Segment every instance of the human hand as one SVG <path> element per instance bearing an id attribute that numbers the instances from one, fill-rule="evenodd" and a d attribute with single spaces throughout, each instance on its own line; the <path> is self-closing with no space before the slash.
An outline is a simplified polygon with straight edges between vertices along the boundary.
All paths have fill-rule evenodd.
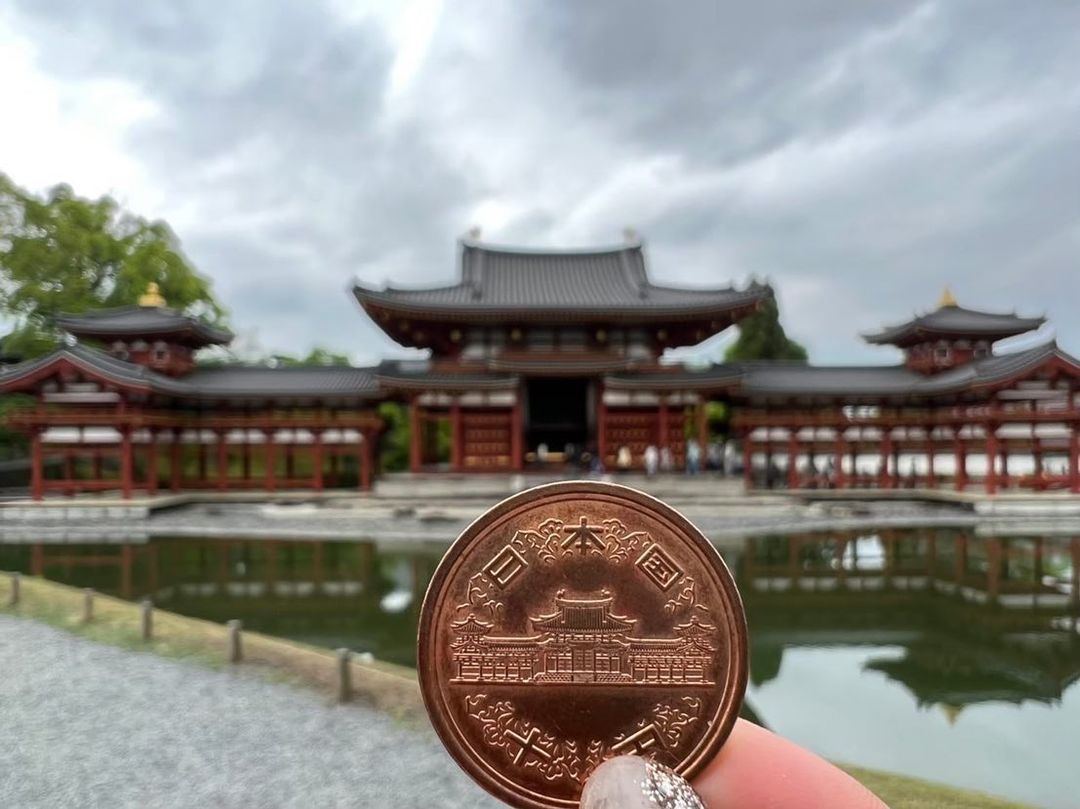
<path id="1" fill-rule="evenodd" d="M 853 778 L 814 754 L 752 723 L 739 719 L 720 752 L 693 781 L 693 790 L 686 781 L 665 767 L 636 756 L 621 756 L 605 762 L 589 778 L 582 794 L 581 809 L 888 809 L 883 802 Z"/>

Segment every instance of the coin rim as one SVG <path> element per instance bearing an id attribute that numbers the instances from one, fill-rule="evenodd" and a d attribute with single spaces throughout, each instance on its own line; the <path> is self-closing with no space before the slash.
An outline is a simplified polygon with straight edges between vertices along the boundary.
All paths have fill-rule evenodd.
<path id="1" fill-rule="evenodd" d="M 422 605 L 417 634 L 417 671 L 421 694 L 430 721 L 445 748 L 461 769 L 494 797 L 525 809 L 565 809 L 576 804 L 562 800 L 542 801 L 513 789 L 492 777 L 486 768 L 491 766 L 478 759 L 448 721 L 434 664 L 434 635 L 432 623 L 443 585 L 457 559 L 494 519 L 526 502 L 547 496 L 573 493 L 606 495 L 625 498 L 670 518 L 717 568 L 722 589 L 731 602 L 732 614 L 727 622 L 736 634 L 729 654 L 732 688 L 715 713 L 717 719 L 698 744 L 698 753 L 676 766 L 676 771 L 688 779 L 693 778 L 717 753 L 730 734 L 744 698 L 748 675 L 748 630 L 744 605 L 733 575 L 717 549 L 693 523 L 676 509 L 652 495 L 622 484 L 589 480 L 570 480 L 539 485 L 510 496 L 491 507 L 469 524 L 445 552 L 430 581 Z"/>

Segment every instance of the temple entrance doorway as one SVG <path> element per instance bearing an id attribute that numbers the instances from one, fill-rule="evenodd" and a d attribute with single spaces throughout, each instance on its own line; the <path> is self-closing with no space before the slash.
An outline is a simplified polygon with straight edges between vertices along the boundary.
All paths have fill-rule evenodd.
<path id="1" fill-rule="evenodd" d="M 587 448 L 590 436 L 590 380 L 586 378 L 531 378 L 526 381 L 526 424 L 525 428 L 526 450 L 529 457 L 539 462 L 556 462 L 573 460 L 565 455 L 568 449 L 577 455 Z M 542 445 L 547 449 L 546 460 L 539 451 Z"/>

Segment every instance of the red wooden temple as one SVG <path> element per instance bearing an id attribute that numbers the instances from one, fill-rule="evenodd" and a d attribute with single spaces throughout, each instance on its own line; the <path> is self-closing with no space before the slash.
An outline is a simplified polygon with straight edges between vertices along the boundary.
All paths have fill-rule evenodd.
<path id="1" fill-rule="evenodd" d="M 1076 405 L 1080 363 L 1050 343 L 1012 353 L 993 353 L 994 342 L 1040 328 L 1044 320 L 965 309 L 948 294 L 934 311 L 865 338 L 904 351 L 903 364 L 867 367 L 826 367 L 774 361 L 692 368 L 660 361 L 666 349 L 699 344 L 757 310 L 773 292 L 765 285 L 690 290 L 652 283 L 640 241 L 598 250 L 525 250 L 461 241 L 459 282 L 427 289 L 353 287 L 356 300 L 378 326 L 401 345 L 429 349 L 427 360 L 383 362 L 373 367 L 202 367 L 193 360 L 199 348 L 229 343 L 231 335 L 169 308 L 153 289 L 135 306 L 59 318 L 58 323 L 75 341 L 42 358 L 0 367 L 0 392 L 32 394 L 35 405 L 12 413 L 8 422 L 32 436 L 32 496 L 117 489 L 127 498 L 135 491 L 368 488 L 376 471 L 381 401 L 406 404 L 411 425 L 410 470 L 510 472 L 596 458 L 610 471 L 623 459 L 641 469 L 647 446 L 667 451 L 676 469 L 684 466 L 688 442 L 709 443 L 708 402 L 726 402 L 747 486 L 889 488 L 979 485 L 990 493 L 1009 487 L 1080 489 L 1080 412 Z M 1010 472 L 1010 458 L 1024 456 L 1026 470 Z"/>

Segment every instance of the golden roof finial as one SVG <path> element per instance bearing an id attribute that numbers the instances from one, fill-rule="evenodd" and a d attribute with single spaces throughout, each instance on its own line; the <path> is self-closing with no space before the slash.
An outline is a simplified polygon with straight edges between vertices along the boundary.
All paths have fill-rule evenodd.
<path id="1" fill-rule="evenodd" d="M 957 301 L 949 287 L 946 286 L 938 303 L 938 308 L 951 307 L 957 307 L 958 305 Z"/>
<path id="2" fill-rule="evenodd" d="M 138 302 L 139 306 L 146 307 L 164 307 L 166 304 L 166 300 L 160 293 L 160 286 L 155 282 L 150 282 L 147 286 L 145 293 L 139 297 Z"/>

